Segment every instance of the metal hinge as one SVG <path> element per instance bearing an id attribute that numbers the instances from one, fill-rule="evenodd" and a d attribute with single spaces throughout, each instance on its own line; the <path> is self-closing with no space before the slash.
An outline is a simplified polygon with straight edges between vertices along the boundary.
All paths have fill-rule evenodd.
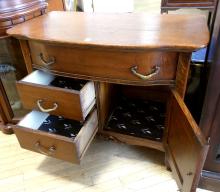
<path id="1" fill-rule="evenodd" d="M 207 140 L 208 144 L 210 144 L 210 142 L 211 138 L 209 136 Z"/>

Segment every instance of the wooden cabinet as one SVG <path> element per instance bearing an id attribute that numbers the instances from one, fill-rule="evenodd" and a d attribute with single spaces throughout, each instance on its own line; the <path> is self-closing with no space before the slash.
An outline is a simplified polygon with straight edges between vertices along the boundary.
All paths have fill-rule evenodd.
<path id="1" fill-rule="evenodd" d="M 192 117 L 183 100 L 185 92 L 189 67 L 191 52 L 207 45 L 209 34 L 205 20 L 202 16 L 160 15 L 150 17 L 144 14 L 97 14 L 52 12 L 46 15 L 27 23 L 8 30 L 8 34 L 19 39 L 28 71 L 31 74 L 18 83 L 20 94 L 27 106 L 27 108 L 35 109 L 15 126 L 15 133 L 22 147 L 38 152 L 75 163 L 79 162 L 97 131 L 101 134 L 125 143 L 153 148 L 165 152 L 166 160 L 166 165 L 170 167 L 180 189 L 186 192 L 195 191 L 197 186 L 208 149 L 208 144 L 196 123 Z M 61 78 L 82 79 L 76 82 L 88 81 L 89 91 L 84 84 L 82 89 L 87 90 L 83 95 L 68 90 L 68 85 L 62 88 L 52 87 L 51 80 L 55 75 Z M 33 74 L 43 74 L 44 78 L 37 78 L 39 82 L 28 81 Z M 87 105 L 88 111 L 85 116 L 81 113 L 84 101 Z M 58 103 L 66 99 L 62 106 L 60 112 Z M 47 102 L 38 104 L 42 97 Z M 61 94 L 68 92 L 68 97 Z M 81 118 L 72 114 L 78 114 Z M 63 120 L 66 116 L 69 120 Z M 70 99 L 75 97 L 79 99 Z"/>

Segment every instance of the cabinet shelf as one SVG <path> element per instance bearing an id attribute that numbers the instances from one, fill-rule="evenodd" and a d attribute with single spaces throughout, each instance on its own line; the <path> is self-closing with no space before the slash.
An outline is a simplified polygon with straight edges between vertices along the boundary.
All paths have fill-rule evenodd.
<path id="1" fill-rule="evenodd" d="M 114 140 L 129 144 L 153 148 L 164 152 L 163 140 L 164 142 L 165 124 L 166 115 L 167 111 L 168 87 L 164 86 L 148 86 L 146 87 L 138 86 L 120 85 L 108 83 L 99 83 L 97 86 L 98 91 L 100 93 L 97 98 L 98 99 L 97 103 L 100 110 L 99 117 L 100 118 L 99 131 L 100 134 Z"/>
<path id="2" fill-rule="evenodd" d="M 122 96 L 118 101 L 116 106 L 113 110 L 104 129 L 105 130 L 133 136 L 143 138 L 149 139 L 151 140 L 162 141 L 165 124 L 165 104 L 161 102 L 154 101 L 148 100 L 135 99 Z"/>

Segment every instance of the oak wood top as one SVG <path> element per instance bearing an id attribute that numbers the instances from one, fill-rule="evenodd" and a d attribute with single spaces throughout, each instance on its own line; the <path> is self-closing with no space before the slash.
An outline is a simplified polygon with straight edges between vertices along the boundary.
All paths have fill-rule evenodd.
<path id="1" fill-rule="evenodd" d="M 165 15 L 152 15 L 136 13 L 105 14 L 97 13 L 64 12 L 63 12 L 51 12 L 46 15 L 37 18 L 22 24 L 18 25 L 7 31 L 8 34 L 21 39 L 29 39 L 45 41 L 56 43 L 63 43 L 77 46 L 108 47 L 113 48 L 136 49 L 173 49 L 185 51 L 192 51 L 206 46 L 209 40 L 209 34 L 206 20 L 204 16 L 198 15 L 173 15 L 169 14 Z"/>

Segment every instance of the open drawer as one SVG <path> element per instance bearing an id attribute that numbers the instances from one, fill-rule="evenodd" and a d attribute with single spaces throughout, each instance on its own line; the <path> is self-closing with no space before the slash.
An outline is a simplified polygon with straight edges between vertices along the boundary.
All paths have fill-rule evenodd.
<path id="1" fill-rule="evenodd" d="M 83 80 L 78 80 L 70 78 L 65 77 L 57 76 L 38 70 L 36 70 L 18 82 L 17 83 L 17 88 L 23 104 L 25 108 L 30 109 L 37 109 L 43 112 L 47 112 L 54 115 L 60 115 L 64 117 L 80 121 L 84 120 L 93 107 L 95 103 L 95 94 L 94 83 Z"/>
<path id="2" fill-rule="evenodd" d="M 48 113 L 44 113 L 37 111 L 33 111 L 28 114 L 15 126 L 14 131 L 21 146 L 23 148 L 56 158 L 60 159 L 74 163 L 79 163 L 95 135 L 97 131 L 97 127 L 98 123 L 96 110 L 94 110 L 82 126 L 80 122 L 64 118 L 60 116 L 49 115 Z"/>

